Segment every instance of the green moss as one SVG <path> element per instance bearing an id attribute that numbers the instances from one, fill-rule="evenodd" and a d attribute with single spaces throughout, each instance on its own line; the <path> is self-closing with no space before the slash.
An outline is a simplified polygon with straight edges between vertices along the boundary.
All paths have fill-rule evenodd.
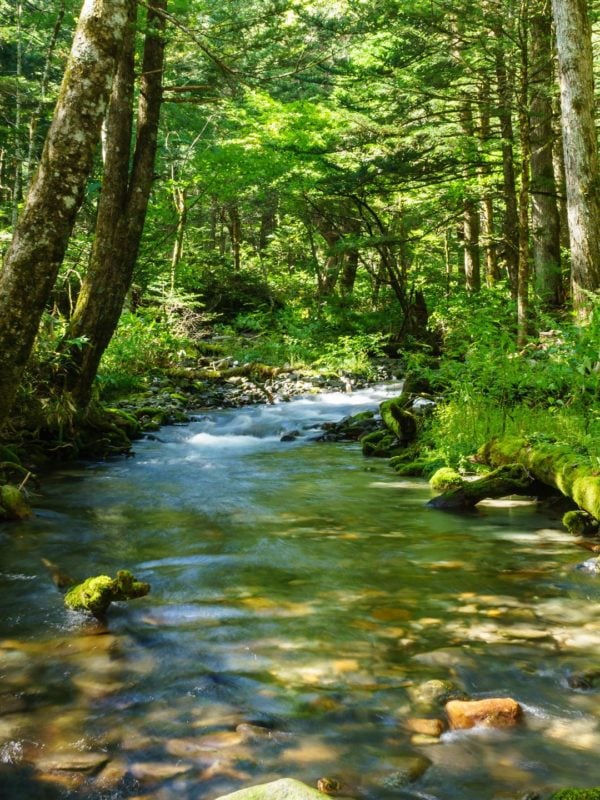
<path id="1" fill-rule="evenodd" d="M 435 472 L 431 477 L 429 481 L 431 488 L 437 492 L 442 492 L 452 488 L 463 486 L 464 480 L 457 471 L 448 467 L 442 467 Z"/>
<path id="2" fill-rule="evenodd" d="M 552 794 L 549 800 L 600 800 L 600 788 L 577 789 L 571 788 L 566 788 Z"/>
<path id="3" fill-rule="evenodd" d="M 360 440 L 362 446 L 363 454 L 367 457 L 381 457 L 386 458 L 392 455 L 398 443 L 397 438 L 387 430 L 377 430 L 362 436 Z"/>
<path id="4" fill-rule="evenodd" d="M 448 510 L 456 510 L 472 508 L 479 502 L 488 498 L 496 498 L 514 494 L 526 494 L 531 490 L 532 480 L 526 469 L 521 464 L 513 464 L 500 467 L 487 475 L 472 482 L 463 482 L 461 486 L 452 488 L 428 502 L 430 507 Z"/>
<path id="5" fill-rule="evenodd" d="M 492 466 L 514 463 L 522 464 L 537 480 L 555 488 L 575 501 L 579 507 L 596 519 L 600 519 L 600 476 L 598 468 L 587 454 L 578 452 L 568 445 L 553 442 L 541 441 L 536 438 L 507 437 L 489 441 L 480 451 L 480 456 Z"/>
<path id="6" fill-rule="evenodd" d="M 65 605 L 70 609 L 80 611 L 88 611 L 97 617 L 103 617 L 112 602 L 133 599 L 147 595 L 150 590 L 149 583 L 137 581 L 129 571 L 124 570 L 118 572 L 114 579 L 104 575 L 89 578 L 68 591 L 64 599 Z"/>
<path id="7" fill-rule="evenodd" d="M 0 519 L 11 520 L 15 521 L 25 519 L 32 515 L 32 511 L 22 492 L 18 487 L 8 484 L 0 486 Z"/>
<path id="8" fill-rule="evenodd" d="M 414 415 L 407 411 L 404 407 L 404 398 L 393 398 L 380 404 L 380 413 L 385 427 L 396 436 L 399 440 L 405 444 L 414 440 L 417 432 L 417 424 Z"/>
<path id="9" fill-rule="evenodd" d="M 563 516 L 562 521 L 564 527 L 571 533 L 579 536 L 592 535 L 598 532 L 598 522 L 591 517 L 587 512 L 581 511 L 569 511 Z"/>

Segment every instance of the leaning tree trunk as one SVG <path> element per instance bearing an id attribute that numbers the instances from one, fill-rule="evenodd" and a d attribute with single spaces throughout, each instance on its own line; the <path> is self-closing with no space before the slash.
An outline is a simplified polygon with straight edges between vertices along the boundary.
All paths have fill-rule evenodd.
<path id="1" fill-rule="evenodd" d="M 126 0 L 85 0 L 81 11 L 73 45 L 43 153 L 5 259 L 0 279 L 0 426 L 8 415 L 33 345 L 43 311 L 61 264 L 82 197 L 86 179 L 90 172 L 126 23 Z"/>
<path id="2" fill-rule="evenodd" d="M 552 97 L 554 83 L 553 74 L 551 15 L 544 0 L 535 0 L 532 22 L 531 73 L 530 77 L 531 95 L 531 178 L 532 213 L 531 218 L 533 259 L 535 274 L 536 293 L 543 307 L 549 309 L 560 307 L 563 299 L 560 257 L 560 219 L 558 206 L 553 153 L 554 139 Z"/>
<path id="3" fill-rule="evenodd" d="M 561 109 L 572 267 L 571 276 L 574 308 L 580 319 L 586 319 L 590 310 L 589 293 L 599 292 L 600 288 L 600 180 L 594 109 L 593 52 L 586 0 L 551 0 L 556 31 L 561 93 Z"/>
<path id="4" fill-rule="evenodd" d="M 126 171 L 129 159 L 133 84 L 133 27 L 125 48 L 113 94 L 107 126 L 108 147 L 103 190 L 100 201 L 95 242 L 90 267 L 83 283 L 66 339 L 85 337 L 87 345 L 72 353 L 73 367 L 67 386 L 80 408 L 85 408 L 89 402 L 93 384 L 101 358 L 116 328 L 131 281 L 142 235 L 152 183 L 162 94 L 162 76 L 164 56 L 163 28 L 166 0 L 156 0 L 148 10 L 147 27 L 140 84 L 136 144 L 130 177 Z M 128 0 L 130 14 L 134 15 L 137 2 Z"/>

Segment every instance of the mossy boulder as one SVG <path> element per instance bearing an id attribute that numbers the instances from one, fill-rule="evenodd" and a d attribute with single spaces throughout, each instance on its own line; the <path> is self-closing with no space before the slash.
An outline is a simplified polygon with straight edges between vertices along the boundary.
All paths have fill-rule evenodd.
<path id="1" fill-rule="evenodd" d="M 454 488 L 462 486 L 464 482 L 464 480 L 460 474 L 455 470 L 449 467 L 442 467 L 435 472 L 431 477 L 429 481 L 431 488 L 437 492 L 442 492 Z"/>
<path id="2" fill-rule="evenodd" d="M 32 511 L 24 496 L 23 492 L 16 486 L 10 484 L 0 485 L 0 520 L 11 521 L 16 521 L 25 519 L 32 515 Z"/>
<path id="3" fill-rule="evenodd" d="M 460 511 L 472 508 L 483 499 L 504 497 L 513 494 L 522 495 L 531 493 L 534 482 L 525 468 L 519 464 L 512 464 L 501 467 L 482 477 L 472 482 L 463 482 L 460 486 L 449 489 L 431 500 L 427 505 L 432 508 Z"/>
<path id="4" fill-rule="evenodd" d="M 328 800 L 329 796 L 297 780 L 286 778 L 268 783 L 248 787 L 220 797 L 216 800 Z"/>
<path id="5" fill-rule="evenodd" d="M 598 533 L 599 529 L 599 522 L 592 517 L 587 512 L 579 510 L 567 511 L 563 517 L 562 522 L 565 528 L 571 533 L 578 536 L 594 535 Z"/>
<path id="6" fill-rule="evenodd" d="M 416 419 L 413 414 L 406 410 L 405 405 L 405 398 L 400 397 L 387 400 L 380 404 L 380 412 L 382 421 L 386 428 L 398 438 L 401 443 L 405 445 L 410 443 L 416 438 L 417 432 L 417 424 Z"/>
<path id="7" fill-rule="evenodd" d="M 562 789 L 552 794 L 549 800 L 600 800 L 600 787 L 581 789 L 570 788 Z"/>
<path id="8" fill-rule="evenodd" d="M 369 457 L 389 458 L 398 449 L 399 443 L 395 435 L 384 429 L 374 431 L 363 436 L 360 439 L 364 456 Z"/>
<path id="9" fill-rule="evenodd" d="M 150 590 L 150 584 L 143 582 L 137 581 L 129 571 L 123 570 L 118 572 L 116 578 L 103 575 L 89 578 L 70 589 L 65 596 L 64 601 L 68 609 L 79 611 L 86 611 L 97 617 L 104 617 L 112 602 L 134 599 L 147 595 Z"/>

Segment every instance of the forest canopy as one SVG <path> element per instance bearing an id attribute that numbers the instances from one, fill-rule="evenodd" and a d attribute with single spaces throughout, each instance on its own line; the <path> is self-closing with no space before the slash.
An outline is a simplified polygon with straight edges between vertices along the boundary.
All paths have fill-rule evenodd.
<path id="1" fill-rule="evenodd" d="M 97 0 L 1 0 L 2 39 L 0 93 L 0 225 L 5 260 L 0 278 L 0 422 L 8 427 L 36 403 L 71 417 L 87 412 L 93 399 L 128 390 L 185 354 L 193 359 L 202 341 L 218 335 L 235 360 L 338 370 L 369 370 L 372 358 L 386 356 L 427 368 L 443 353 L 446 387 L 469 381 L 478 407 L 496 393 L 507 407 L 535 395 L 547 421 L 568 410 L 583 421 L 579 438 L 597 434 L 600 248 L 594 42 L 595 9 L 582 0 L 494 0 L 454 3 L 417 0 L 259 0 L 252 2 Z"/>

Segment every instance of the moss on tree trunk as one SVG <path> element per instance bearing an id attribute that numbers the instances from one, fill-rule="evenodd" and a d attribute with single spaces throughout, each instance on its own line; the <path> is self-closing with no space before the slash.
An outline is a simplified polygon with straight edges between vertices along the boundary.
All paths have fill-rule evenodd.
<path id="1" fill-rule="evenodd" d="M 483 461 L 493 467 L 511 464 L 520 464 L 537 480 L 560 491 L 564 495 L 570 498 L 583 510 L 588 512 L 593 518 L 600 519 L 600 466 L 594 464 L 589 456 L 578 452 L 566 444 L 547 442 L 537 442 L 517 437 L 507 437 L 500 439 L 493 439 L 482 448 L 479 454 Z"/>

